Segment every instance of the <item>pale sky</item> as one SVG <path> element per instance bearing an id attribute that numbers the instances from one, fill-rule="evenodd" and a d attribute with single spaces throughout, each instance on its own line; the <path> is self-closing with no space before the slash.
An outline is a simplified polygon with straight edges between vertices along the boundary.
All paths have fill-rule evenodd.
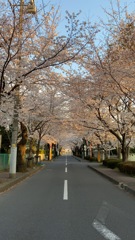
<path id="1" fill-rule="evenodd" d="M 50 1 L 50 3 L 58 5 L 62 6 L 61 7 L 62 16 L 66 15 L 65 14 L 66 9 L 67 10 L 70 12 L 77 12 L 80 10 L 82 11 L 81 18 L 83 18 L 85 21 L 88 17 L 89 18 L 94 22 L 99 20 L 99 18 L 104 18 L 105 16 L 105 14 L 102 8 L 109 9 L 110 7 L 110 0 L 54 0 Z M 133 0 L 122 0 L 120 1 L 122 5 L 122 6 L 129 5 L 129 9 L 132 11 L 135 11 L 135 1 Z M 116 0 L 112 0 L 113 4 L 115 4 Z"/>

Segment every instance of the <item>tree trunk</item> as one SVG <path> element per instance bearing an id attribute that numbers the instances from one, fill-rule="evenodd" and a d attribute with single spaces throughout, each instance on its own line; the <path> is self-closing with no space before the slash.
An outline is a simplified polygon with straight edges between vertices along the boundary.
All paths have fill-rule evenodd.
<path id="1" fill-rule="evenodd" d="M 129 152 L 129 146 L 126 142 L 127 139 L 125 138 L 127 138 L 126 133 L 121 134 L 121 136 L 111 129 L 109 131 L 117 138 L 118 142 L 118 150 L 117 148 L 118 152 L 118 156 L 120 160 L 121 158 L 121 154 L 122 156 L 122 161 L 124 162 L 128 160 Z"/>
<path id="2" fill-rule="evenodd" d="M 41 139 L 38 139 L 37 147 L 36 154 L 36 165 L 38 163 L 38 159 L 40 146 Z"/>
<path id="3" fill-rule="evenodd" d="M 127 146 L 125 147 L 123 147 L 121 152 L 122 154 L 122 160 L 123 162 L 128 161 L 129 149 Z"/>
<path id="4" fill-rule="evenodd" d="M 31 137 L 29 141 L 29 145 L 28 158 L 27 156 L 28 161 L 27 166 L 31 168 L 32 167 L 33 167 L 34 162 L 33 151 L 32 146 L 33 148 L 33 138 Z"/>
<path id="5" fill-rule="evenodd" d="M 25 156 L 26 150 L 26 145 L 28 137 L 27 130 L 26 126 L 21 122 L 20 124 L 21 124 L 22 137 L 20 141 L 17 145 L 17 171 L 20 172 L 25 172 L 27 169 L 27 164 Z"/>
<path id="6" fill-rule="evenodd" d="M 129 147 L 126 143 L 126 137 L 124 133 L 123 136 L 121 146 L 122 160 L 124 162 L 128 160 L 129 151 Z"/>
<path id="7" fill-rule="evenodd" d="M 118 145 L 117 151 L 117 155 L 119 159 L 122 159 L 121 147 L 119 146 Z"/>

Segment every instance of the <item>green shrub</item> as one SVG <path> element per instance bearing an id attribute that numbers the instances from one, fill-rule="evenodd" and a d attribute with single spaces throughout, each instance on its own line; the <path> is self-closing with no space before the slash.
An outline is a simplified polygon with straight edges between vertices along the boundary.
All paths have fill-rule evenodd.
<path id="1" fill-rule="evenodd" d="M 118 163 L 118 167 L 120 171 L 120 172 L 125 173 L 131 175 L 135 175 L 135 162 L 129 161 L 125 162 L 123 162 L 119 164 Z"/>
<path id="2" fill-rule="evenodd" d="M 95 157 L 89 157 L 89 161 L 93 162 L 97 162 L 97 158 Z"/>
<path id="3" fill-rule="evenodd" d="M 104 160 L 103 163 L 103 165 L 109 168 L 113 169 L 119 166 L 117 165 L 122 161 L 119 159 L 107 159 L 109 160 Z"/>
<path id="4" fill-rule="evenodd" d="M 103 165 L 106 166 L 107 166 L 107 164 L 108 160 L 103 160 Z"/>
<path id="5" fill-rule="evenodd" d="M 90 156 L 85 156 L 84 159 L 86 160 L 90 160 Z"/>
<path id="6" fill-rule="evenodd" d="M 116 160 L 112 159 L 107 162 L 107 167 L 113 169 L 119 166 L 117 165 L 122 161 L 118 160 L 114 159 Z"/>
<path id="7" fill-rule="evenodd" d="M 84 159 L 89 161 L 94 162 L 96 161 L 97 163 L 97 158 L 95 157 L 85 156 Z"/>
<path id="8" fill-rule="evenodd" d="M 130 148 L 130 152 L 131 154 L 135 153 L 135 148 Z"/>
<path id="9" fill-rule="evenodd" d="M 119 168 L 120 172 L 124 172 L 124 166 L 123 162 L 120 162 L 118 165 L 118 170 Z"/>

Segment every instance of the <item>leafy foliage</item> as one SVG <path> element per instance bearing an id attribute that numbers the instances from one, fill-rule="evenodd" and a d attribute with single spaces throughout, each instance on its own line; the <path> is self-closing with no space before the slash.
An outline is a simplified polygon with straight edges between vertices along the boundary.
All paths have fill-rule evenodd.
<path id="1" fill-rule="evenodd" d="M 117 168 L 119 164 L 121 161 L 122 160 L 116 159 L 108 159 L 110 160 L 105 160 L 103 161 L 103 165 L 107 167 L 112 169 Z"/>
<path id="2" fill-rule="evenodd" d="M 131 175 L 135 175 L 135 162 L 129 161 L 128 161 L 124 163 L 119 163 L 118 166 L 119 170 L 123 173 L 125 173 Z"/>

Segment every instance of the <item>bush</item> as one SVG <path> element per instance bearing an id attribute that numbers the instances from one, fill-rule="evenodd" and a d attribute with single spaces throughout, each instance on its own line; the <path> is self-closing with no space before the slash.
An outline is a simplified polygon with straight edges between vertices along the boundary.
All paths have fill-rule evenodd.
<path id="1" fill-rule="evenodd" d="M 108 160 L 103 160 L 103 165 L 106 166 L 107 166 L 107 164 Z"/>
<path id="2" fill-rule="evenodd" d="M 108 167 L 109 168 L 113 169 L 118 167 L 118 164 L 122 161 L 119 159 L 108 159 L 110 160 L 105 160 L 103 161 L 103 165 Z"/>
<path id="3" fill-rule="evenodd" d="M 130 148 L 130 152 L 131 154 L 135 153 L 135 148 Z"/>
<path id="4" fill-rule="evenodd" d="M 96 157 L 92 157 L 88 156 L 87 159 L 88 160 L 91 162 L 97 162 L 97 158 Z"/>
<path id="5" fill-rule="evenodd" d="M 125 162 L 123 162 L 118 164 L 118 169 L 119 167 L 120 172 L 125 173 L 131 175 L 135 175 L 135 162 L 129 161 Z"/>
<path id="6" fill-rule="evenodd" d="M 97 158 L 95 157 L 91 157 L 90 160 L 91 161 L 97 162 Z"/>

